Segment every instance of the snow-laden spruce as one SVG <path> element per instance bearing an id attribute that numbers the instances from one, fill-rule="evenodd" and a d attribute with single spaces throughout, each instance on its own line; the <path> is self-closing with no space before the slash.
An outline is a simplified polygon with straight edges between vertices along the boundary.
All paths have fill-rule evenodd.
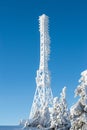
<path id="1" fill-rule="evenodd" d="M 51 114 L 51 128 L 54 128 L 60 130 L 67 130 L 71 127 L 70 126 L 69 111 L 67 107 L 66 96 L 66 87 L 64 87 L 61 94 L 60 93 L 61 96 L 59 100 L 58 97 L 55 97 L 53 101 L 53 110 Z"/>
<path id="2" fill-rule="evenodd" d="M 71 108 L 71 129 L 69 130 L 87 130 L 87 70 L 86 70 L 81 73 L 81 77 L 79 81 L 80 84 L 78 85 L 76 90 L 75 91 L 75 96 L 79 96 L 80 98 L 77 103 L 73 106 Z"/>

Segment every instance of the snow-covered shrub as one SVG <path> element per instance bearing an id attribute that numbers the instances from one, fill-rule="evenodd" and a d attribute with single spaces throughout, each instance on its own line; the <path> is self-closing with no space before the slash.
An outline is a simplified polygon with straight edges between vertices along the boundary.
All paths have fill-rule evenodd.
<path id="1" fill-rule="evenodd" d="M 71 129 L 69 130 L 87 130 L 87 70 L 86 70 L 81 73 L 81 77 L 79 81 L 80 84 L 78 85 L 76 90 L 75 91 L 75 96 L 79 96 L 80 97 L 76 104 L 73 106 L 72 105 L 70 112 L 71 110 Z"/>

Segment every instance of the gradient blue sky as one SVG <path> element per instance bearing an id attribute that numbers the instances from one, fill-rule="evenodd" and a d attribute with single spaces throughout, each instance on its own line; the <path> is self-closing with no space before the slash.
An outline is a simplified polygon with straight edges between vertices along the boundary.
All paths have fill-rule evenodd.
<path id="1" fill-rule="evenodd" d="M 50 18 L 50 26 L 51 48 L 51 53 L 49 65 L 49 68 L 51 72 L 51 85 L 54 96 L 59 96 L 63 86 L 67 86 L 67 99 L 69 107 L 77 101 L 74 97 L 74 90 L 78 84 L 78 79 L 80 78 L 80 74 L 83 70 L 87 69 L 87 0 L 1 0 L 0 3 L 0 125 L 12 125 L 17 124 L 20 119 L 24 119 L 28 118 L 33 99 L 34 94 L 36 87 L 35 79 L 36 73 L 37 68 L 38 70 L 39 62 L 39 32 L 38 17 L 43 13 L 47 14 Z"/>

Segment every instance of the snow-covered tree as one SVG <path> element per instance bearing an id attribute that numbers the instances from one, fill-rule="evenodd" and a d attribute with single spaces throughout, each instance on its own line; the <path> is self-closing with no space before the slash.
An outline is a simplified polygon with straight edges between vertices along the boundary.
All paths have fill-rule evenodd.
<path id="1" fill-rule="evenodd" d="M 79 81 L 80 84 L 78 85 L 76 90 L 75 91 L 75 96 L 79 96 L 80 97 L 76 104 L 75 105 L 71 107 L 71 129 L 69 130 L 87 130 L 87 70 L 86 70 L 81 73 L 81 77 Z"/>
<path id="2" fill-rule="evenodd" d="M 67 106 L 66 97 L 66 87 L 64 87 L 61 94 L 60 93 L 61 96 L 59 100 L 56 96 L 54 99 L 53 104 L 53 111 L 51 117 L 51 126 L 55 128 L 58 128 L 58 130 L 60 129 L 61 130 L 68 130 L 70 128 L 69 113 Z"/>
<path id="3" fill-rule="evenodd" d="M 60 111 L 59 108 L 59 102 L 58 97 L 55 97 L 53 100 L 53 107 L 51 111 L 51 127 L 54 128 L 58 126 L 58 121 L 57 117 L 58 117 Z"/>
<path id="4" fill-rule="evenodd" d="M 70 128 L 70 122 L 69 115 L 70 115 L 67 104 L 66 97 L 66 88 L 65 86 L 62 90 L 62 93 L 59 95 L 61 95 L 60 100 L 60 105 L 59 103 L 60 107 L 59 105 L 61 112 L 60 110 L 59 119 L 60 117 L 61 121 L 62 126 L 61 124 L 62 130 L 66 130 Z"/>
<path id="5" fill-rule="evenodd" d="M 46 128 L 50 127 L 50 115 L 49 108 L 46 104 L 46 107 L 45 105 L 41 112 L 41 116 L 40 123 L 41 126 Z"/>

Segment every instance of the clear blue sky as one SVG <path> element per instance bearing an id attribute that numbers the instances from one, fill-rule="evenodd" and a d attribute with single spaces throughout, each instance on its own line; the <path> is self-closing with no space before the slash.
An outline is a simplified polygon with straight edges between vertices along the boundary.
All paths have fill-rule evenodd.
<path id="1" fill-rule="evenodd" d="M 39 34 L 38 17 L 43 13 L 47 14 L 50 18 L 50 26 L 51 48 L 51 53 L 49 65 L 49 68 L 51 72 L 51 85 L 54 96 L 59 96 L 63 86 L 67 85 L 67 99 L 69 107 L 77 101 L 74 98 L 74 90 L 78 84 L 78 80 L 80 76 L 81 71 L 87 69 L 87 0 L 0 0 L 0 125 L 11 125 L 18 124 L 19 119 L 28 118 L 33 99 L 34 94 L 36 87 L 35 79 L 36 73 L 37 68 L 38 70 L 39 62 Z"/>

